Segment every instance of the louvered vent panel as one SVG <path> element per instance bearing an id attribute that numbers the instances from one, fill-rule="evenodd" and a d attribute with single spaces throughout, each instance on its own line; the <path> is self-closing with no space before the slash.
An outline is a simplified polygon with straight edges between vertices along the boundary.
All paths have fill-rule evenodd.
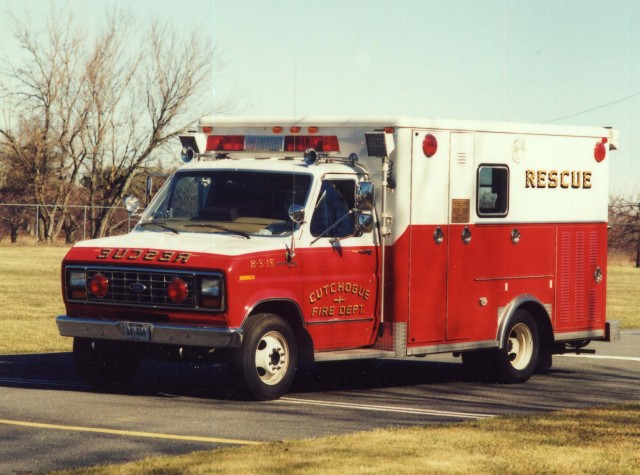
<path id="1" fill-rule="evenodd" d="M 597 264 L 598 249 L 599 245 L 598 238 L 598 232 L 590 232 L 589 247 L 589 266 L 596 266 Z"/>
<path id="2" fill-rule="evenodd" d="M 580 322 L 585 320 L 585 311 L 584 307 L 585 297 L 585 234 L 581 232 L 576 233 L 575 254 L 575 274 L 574 315 L 575 321 Z"/>
<path id="3" fill-rule="evenodd" d="M 591 289 L 589 292 L 588 305 L 588 319 L 590 322 L 596 320 L 597 310 L 597 295 L 595 289 Z"/>
<path id="4" fill-rule="evenodd" d="M 560 274 L 560 294 L 559 317 L 559 323 L 568 323 L 570 316 L 570 307 L 571 275 L 571 233 L 567 232 L 562 232 L 561 237 Z"/>

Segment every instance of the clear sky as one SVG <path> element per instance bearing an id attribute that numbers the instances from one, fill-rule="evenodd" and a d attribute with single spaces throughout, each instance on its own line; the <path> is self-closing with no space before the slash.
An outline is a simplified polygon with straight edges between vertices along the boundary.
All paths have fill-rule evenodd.
<path id="1" fill-rule="evenodd" d="M 636 0 L 395 0 L 52 0 L 52 4 L 69 2 L 83 11 L 88 21 L 99 20 L 110 5 L 127 5 L 144 20 L 153 17 L 164 19 L 186 29 L 195 28 L 210 36 L 221 54 L 211 95 L 217 102 L 232 101 L 234 115 L 282 115 L 299 117 L 309 115 L 395 115 L 514 122 L 552 122 L 562 124 L 617 127 L 620 131 L 620 149 L 612 155 L 612 192 L 640 192 L 640 2 Z M 0 6 L 13 5 L 28 9 L 37 18 L 49 5 L 45 0 L 0 0 Z M 0 30 L 3 48 L 7 48 L 6 29 Z"/>

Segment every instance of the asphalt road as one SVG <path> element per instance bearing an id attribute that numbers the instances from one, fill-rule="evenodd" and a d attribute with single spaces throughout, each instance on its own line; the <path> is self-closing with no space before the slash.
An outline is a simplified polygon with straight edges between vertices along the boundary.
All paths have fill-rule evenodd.
<path id="1" fill-rule="evenodd" d="M 72 355 L 67 353 L 31 355 L 0 356 L 0 473 L 39 471 L 130 461 L 153 455 L 165 455 L 266 441 L 313 437 L 393 426 L 425 425 L 482 418 L 511 413 L 530 413 L 640 400 L 640 330 L 623 332 L 621 342 L 591 344 L 597 355 L 555 356 L 553 369 L 533 376 L 528 383 L 517 385 L 498 385 L 474 382 L 465 378 L 460 360 L 447 355 L 419 359 L 383 360 L 368 364 L 349 363 L 320 365 L 315 370 L 301 374 L 287 397 L 271 402 L 244 401 L 230 389 L 223 366 L 146 362 L 132 392 L 127 394 L 98 394 L 79 380 L 73 368 Z"/>

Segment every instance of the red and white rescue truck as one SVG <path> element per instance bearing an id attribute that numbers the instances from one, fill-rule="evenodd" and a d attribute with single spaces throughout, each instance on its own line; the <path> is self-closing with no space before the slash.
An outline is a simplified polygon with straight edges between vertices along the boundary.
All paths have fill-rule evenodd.
<path id="1" fill-rule="evenodd" d="M 460 354 L 466 367 L 504 382 L 526 382 L 535 370 L 551 367 L 553 354 L 579 350 L 590 341 L 619 339 L 618 322 L 605 320 L 609 155 L 618 142 L 614 129 L 429 120 L 397 117 L 370 118 L 238 119 L 203 117 L 196 130 L 181 135 L 184 164 L 166 182 L 142 214 L 138 225 L 127 235 L 80 242 L 69 251 L 62 264 L 62 288 L 67 314 L 57 318 L 60 335 L 74 337 L 75 362 L 82 379 L 99 388 L 116 388 L 131 382 L 143 356 L 224 356 L 243 388 L 258 399 L 278 398 L 288 390 L 298 367 L 303 363 L 350 359 L 401 358 L 442 353 Z M 126 206 L 135 213 L 136 199 L 126 198 Z"/>

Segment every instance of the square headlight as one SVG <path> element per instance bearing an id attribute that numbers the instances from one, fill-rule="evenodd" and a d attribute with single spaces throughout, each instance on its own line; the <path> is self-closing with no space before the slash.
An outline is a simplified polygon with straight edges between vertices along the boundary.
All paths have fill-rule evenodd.
<path id="1" fill-rule="evenodd" d="M 220 309 L 222 308 L 222 298 L 223 294 L 222 289 L 222 277 L 217 277 L 208 276 L 200 278 L 200 306 L 205 308 Z"/>
<path id="2" fill-rule="evenodd" d="M 67 271 L 67 294 L 70 299 L 86 299 L 86 271 L 83 269 L 71 269 Z"/>

